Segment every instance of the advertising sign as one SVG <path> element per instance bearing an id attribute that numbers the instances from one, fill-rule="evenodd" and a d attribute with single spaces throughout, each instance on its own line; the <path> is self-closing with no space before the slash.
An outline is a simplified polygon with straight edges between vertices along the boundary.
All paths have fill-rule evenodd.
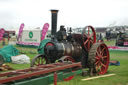
<path id="1" fill-rule="evenodd" d="M 40 43 L 41 41 L 41 30 L 24 30 L 22 34 L 21 40 L 22 42 L 33 43 Z"/>

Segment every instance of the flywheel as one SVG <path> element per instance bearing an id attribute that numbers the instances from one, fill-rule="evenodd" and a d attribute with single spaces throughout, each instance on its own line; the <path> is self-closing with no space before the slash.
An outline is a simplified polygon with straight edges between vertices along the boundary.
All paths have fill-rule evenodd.
<path id="1" fill-rule="evenodd" d="M 83 44 L 85 51 L 89 52 L 89 51 L 91 47 L 96 41 L 96 34 L 95 29 L 91 26 L 87 26 L 83 29 L 82 33 L 83 37 Z"/>

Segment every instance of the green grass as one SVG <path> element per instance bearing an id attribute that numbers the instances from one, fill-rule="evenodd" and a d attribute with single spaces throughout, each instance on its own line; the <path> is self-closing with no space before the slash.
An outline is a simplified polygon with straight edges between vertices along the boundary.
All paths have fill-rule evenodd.
<path id="1" fill-rule="evenodd" d="M 107 41 L 105 39 L 105 42 L 103 42 L 109 46 L 114 46 L 115 44 L 115 40 Z"/>
<path id="2" fill-rule="evenodd" d="M 106 74 L 110 74 L 112 73 L 116 74 L 116 75 L 109 77 L 102 78 L 91 80 L 85 81 L 81 81 L 81 79 L 87 78 L 90 76 L 86 76 L 84 77 L 80 75 L 76 75 L 74 79 L 70 81 L 65 82 L 61 81 L 63 82 L 58 82 L 57 85 L 128 85 L 128 51 L 110 51 L 110 60 L 118 60 L 120 62 L 120 66 L 109 66 L 108 73 Z M 23 53 L 30 57 L 31 61 L 33 57 L 37 55 L 37 48 L 27 48 L 23 47 L 15 46 L 20 52 L 21 53 Z M 30 66 L 30 64 L 19 64 L 5 63 L 11 66 L 12 68 L 16 69 L 20 69 L 29 68 Z M 114 45 L 115 43 L 115 41 L 113 40 L 111 41 L 106 41 L 104 42 L 108 45 Z"/>

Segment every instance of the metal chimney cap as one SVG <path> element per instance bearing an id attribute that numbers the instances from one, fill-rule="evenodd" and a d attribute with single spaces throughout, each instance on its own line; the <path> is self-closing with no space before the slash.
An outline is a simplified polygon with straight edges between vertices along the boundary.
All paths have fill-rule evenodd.
<path id="1" fill-rule="evenodd" d="M 56 13 L 60 10 L 53 9 L 49 11 L 53 12 L 51 13 Z"/>

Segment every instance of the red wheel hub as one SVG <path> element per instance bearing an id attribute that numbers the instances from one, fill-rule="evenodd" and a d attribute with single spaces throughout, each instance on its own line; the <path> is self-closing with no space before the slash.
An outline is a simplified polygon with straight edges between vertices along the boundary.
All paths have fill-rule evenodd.
<path id="1" fill-rule="evenodd" d="M 82 35 L 83 33 L 83 41 L 84 47 L 87 52 L 89 52 L 90 48 L 96 41 L 96 34 L 94 28 L 91 26 L 86 26 L 83 30 Z"/>

